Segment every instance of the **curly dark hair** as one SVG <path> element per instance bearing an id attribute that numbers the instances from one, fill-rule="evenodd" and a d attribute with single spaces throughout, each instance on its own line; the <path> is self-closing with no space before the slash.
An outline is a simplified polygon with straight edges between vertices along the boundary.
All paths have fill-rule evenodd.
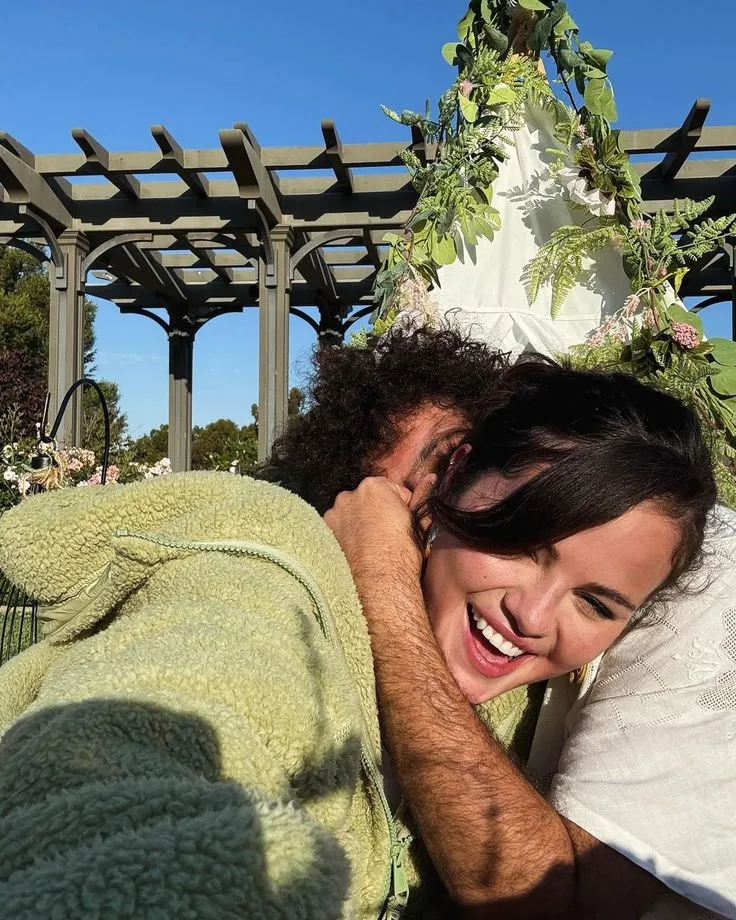
<path id="1" fill-rule="evenodd" d="M 498 398 L 497 380 L 508 364 L 508 356 L 470 338 L 469 334 L 448 326 L 440 329 L 421 328 L 411 333 L 392 332 L 368 349 L 337 347 L 320 349 L 314 356 L 314 374 L 307 390 L 308 412 L 293 419 L 285 433 L 274 442 L 271 457 L 255 472 L 256 477 L 278 483 L 301 496 L 321 513 L 329 509 L 340 491 L 356 488 L 362 479 L 380 469 L 380 460 L 396 445 L 414 414 L 428 404 L 455 411 L 471 426 L 491 409 Z"/>

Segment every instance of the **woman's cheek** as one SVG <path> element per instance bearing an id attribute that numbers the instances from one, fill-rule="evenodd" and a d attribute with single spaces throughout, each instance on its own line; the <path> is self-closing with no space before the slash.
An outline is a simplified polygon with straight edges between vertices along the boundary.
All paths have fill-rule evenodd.
<path id="1" fill-rule="evenodd" d="M 585 622 L 584 618 L 578 614 L 577 621 L 573 621 L 559 639 L 553 652 L 549 657 L 550 663 L 558 674 L 565 674 L 595 660 L 613 644 L 623 631 L 626 623 L 602 620 Z"/>

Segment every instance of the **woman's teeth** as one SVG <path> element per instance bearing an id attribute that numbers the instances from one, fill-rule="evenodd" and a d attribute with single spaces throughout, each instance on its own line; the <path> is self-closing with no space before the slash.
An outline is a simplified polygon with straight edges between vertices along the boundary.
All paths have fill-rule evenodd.
<path id="1" fill-rule="evenodd" d="M 514 658 L 524 654 L 523 650 L 518 648 L 500 634 L 494 631 L 483 618 L 473 611 L 471 606 L 471 611 L 476 625 L 487 641 L 495 648 L 503 654 L 509 657 Z"/>

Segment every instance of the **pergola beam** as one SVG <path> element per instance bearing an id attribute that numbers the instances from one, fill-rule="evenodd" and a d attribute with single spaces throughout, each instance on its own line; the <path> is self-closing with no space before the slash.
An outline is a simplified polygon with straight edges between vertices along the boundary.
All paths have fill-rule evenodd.
<path id="1" fill-rule="evenodd" d="M 255 281 L 228 283 L 218 279 L 210 282 L 187 286 L 188 305 L 194 310 L 216 305 L 224 309 L 239 305 L 243 307 L 258 306 L 258 298 Z M 90 281 L 86 286 L 86 293 L 91 296 L 107 299 L 126 309 L 158 308 L 167 307 L 167 299 L 152 287 L 118 281 L 96 284 Z M 362 280 L 343 281 L 339 287 L 339 305 L 341 309 L 354 305 L 369 303 L 372 299 L 372 274 Z M 318 306 L 313 290 L 307 282 L 296 279 L 292 284 L 291 306 L 302 308 Z"/>
<path id="2" fill-rule="evenodd" d="M 373 240 L 370 230 L 366 228 L 363 232 L 362 238 L 366 249 L 366 252 L 372 263 L 377 270 L 381 267 L 383 260 L 378 248 Z"/>
<path id="3" fill-rule="evenodd" d="M 0 184 L 4 188 L 8 201 L 14 204 L 30 206 L 58 230 L 70 228 L 73 223 L 73 218 L 59 198 L 55 195 L 41 176 L 22 159 L 5 147 L 0 146 Z"/>
<path id="4" fill-rule="evenodd" d="M 680 127 L 676 129 L 651 129 L 632 131 L 622 131 L 622 141 L 624 149 L 630 154 L 666 153 L 677 149 L 680 141 Z M 693 150 L 704 152 L 711 152 L 725 150 L 733 150 L 736 146 L 736 126 L 703 127 Z"/>
<path id="5" fill-rule="evenodd" d="M 334 121 L 326 119 L 321 122 L 321 128 L 325 144 L 325 150 L 328 160 L 337 180 L 338 185 L 345 194 L 352 195 L 354 189 L 352 171 L 344 164 L 342 143 L 338 134 Z"/>
<path id="6" fill-rule="evenodd" d="M 197 261 L 205 267 L 210 269 L 218 276 L 227 283 L 234 281 L 234 273 L 233 268 L 218 261 L 216 253 L 213 255 L 207 242 L 199 240 L 186 241 L 187 246 L 195 256 Z M 164 257 L 162 261 L 163 265 L 167 266 L 171 263 Z"/>
<path id="7" fill-rule="evenodd" d="M 319 248 L 310 251 L 294 268 L 310 286 L 315 294 L 315 299 L 318 304 L 325 301 L 331 304 L 338 303 L 339 297 L 335 277 L 323 258 Z M 295 237 L 294 247 L 297 251 L 309 240 L 308 233 L 302 232 Z"/>
<path id="8" fill-rule="evenodd" d="M 240 198 L 259 201 L 272 225 L 280 223 L 283 218 L 278 193 L 271 177 L 263 165 L 256 149 L 251 143 L 244 131 L 239 129 L 228 129 L 219 132 L 220 142 L 238 187 Z"/>
<path id="9" fill-rule="evenodd" d="M 24 162 L 28 166 L 35 169 L 35 157 L 33 153 L 14 137 L 6 132 L 0 132 L 0 146 L 8 150 Z"/>
<path id="10" fill-rule="evenodd" d="M 137 247 L 133 244 L 127 244 L 111 251 L 107 257 L 112 273 L 119 278 L 126 279 L 152 291 L 167 304 L 178 304 L 185 303 L 187 298 L 186 287 L 160 262 L 155 253 Z"/>
<path id="11" fill-rule="evenodd" d="M 194 193 L 198 198 L 207 198 L 209 193 L 209 180 L 197 170 L 187 169 L 185 162 L 185 152 L 163 125 L 153 125 L 151 129 L 151 134 L 161 150 L 163 161 L 170 165 L 172 172 L 178 175 L 182 180 Z"/>
<path id="12" fill-rule="evenodd" d="M 79 171 L 89 174 L 99 174 L 104 176 L 121 192 L 129 199 L 136 200 L 140 198 L 140 182 L 135 176 L 122 172 L 110 172 L 110 153 L 104 146 L 87 131 L 81 128 L 74 128 L 71 133 L 73 138 L 80 147 L 86 158 L 85 169 Z"/>
<path id="13" fill-rule="evenodd" d="M 706 99 L 697 99 L 693 105 L 678 133 L 678 142 L 676 148 L 667 153 L 659 167 L 658 177 L 666 181 L 672 180 L 676 177 L 700 138 L 703 126 L 711 107 L 710 101 Z"/>

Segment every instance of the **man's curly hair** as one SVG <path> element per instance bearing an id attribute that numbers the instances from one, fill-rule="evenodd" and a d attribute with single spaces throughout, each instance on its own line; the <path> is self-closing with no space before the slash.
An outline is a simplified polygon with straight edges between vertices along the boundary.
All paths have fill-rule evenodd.
<path id="1" fill-rule="evenodd" d="M 380 460 L 394 448 L 416 411 L 430 404 L 460 413 L 469 427 L 492 407 L 498 378 L 509 362 L 506 355 L 452 327 L 436 330 L 423 328 L 410 333 L 390 333 L 369 349 L 335 347 L 319 350 L 314 356 L 314 373 L 307 390 L 308 412 L 293 419 L 285 433 L 275 441 L 270 459 L 256 471 L 256 477 L 278 483 L 301 496 L 321 513 L 329 509 L 340 491 L 356 488 L 360 481 L 380 469 Z"/>

